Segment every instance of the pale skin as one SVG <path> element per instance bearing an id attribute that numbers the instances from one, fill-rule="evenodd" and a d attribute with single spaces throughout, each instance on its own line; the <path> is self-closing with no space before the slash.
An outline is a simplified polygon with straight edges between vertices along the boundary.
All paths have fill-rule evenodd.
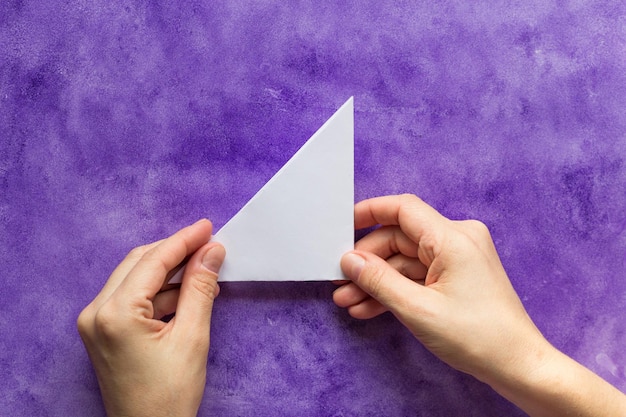
<path id="1" fill-rule="evenodd" d="M 178 232 L 167 239 L 134 249 L 115 270 L 98 296 L 83 310 L 78 319 L 78 328 L 96 372 L 108 416 L 193 416 L 197 414 L 204 390 L 210 337 L 210 321 L 213 302 L 218 293 L 217 274 L 225 255 L 224 247 L 216 243 L 208 243 L 213 225 L 207 220 L 203 220 Z M 187 256 L 191 254 L 180 289 L 166 286 L 166 274 L 173 269 Z M 174 312 L 176 316 L 167 323 L 159 319 Z"/>
<path id="2" fill-rule="evenodd" d="M 376 198 L 358 203 L 355 207 L 355 228 L 382 226 L 356 243 L 355 250 L 342 258 L 342 270 L 352 280 L 336 290 L 333 296 L 335 303 L 357 318 L 367 319 L 388 311 L 394 314 L 425 347 L 451 366 L 484 382 L 532 416 L 626 416 L 626 396 L 592 372 L 557 350 L 543 337 L 526 312 L 503 268 L 487 228 L 478 221 L 452 221 L 444 217 L 414 195 L 403 195 Z"/>
<path id="3" fill-rule="evenodd" d="M 355 205 L 355 228 L 381 226 L 356 243 L 355 250 L 342 257 L 341 266 L 349 281 L 341 282 L 333 295 L 334 302 L 358 319 L 368 319 L 389 311 L 428 349 L 449 365 L 484 382 L 532 416 L 626 416 L 626 396 L 596 375 L 554 348 L 542 335 L 530 319 L 503 269 L 487 228 L 478 221 L 450 221 L 414 195 L 382 197 L 363 201 Z M 133 250 L 112 274 L 102 291 L 78 318 L 78 327 L 96 371 L 107 413 L 111 416 L 190 416 L 196 414 L 204 391 L 213 301 L 218 294 L 217 274 L 225 255 L 224 248 L 216 243 L 206 243 L 211 235 L 211 223 L 205 220 L 181 230 L 167 239 Z M 166 286 L 166 274 L 190 255 L 180 289 Z M 160 320 L 163 316 L 176 312 L 175 317 L 167 323 Z"/>

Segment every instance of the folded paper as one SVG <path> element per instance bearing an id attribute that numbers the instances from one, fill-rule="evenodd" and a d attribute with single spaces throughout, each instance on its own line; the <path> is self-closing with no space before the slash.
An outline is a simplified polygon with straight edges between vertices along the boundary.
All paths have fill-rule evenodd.
<path id="1" fill-rule="evenodd" d="M 345 279 L 340 268 L 341 255 L 353 248 L 354 238 L 354 120 L 353 99 L 350 98 L 297 152 L 258 192 L 250 201 L 214 235 L 212 240 L 222 243 L 226 250 L 226 257 L 219 276 L 219 281 L 312 281 Z M 169 283 L 180 282 L 183 272 L 182 268 Z"/>

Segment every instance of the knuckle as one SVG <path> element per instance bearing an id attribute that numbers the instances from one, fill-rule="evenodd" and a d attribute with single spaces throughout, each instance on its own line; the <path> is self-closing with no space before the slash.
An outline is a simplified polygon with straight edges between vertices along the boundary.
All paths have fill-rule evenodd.
<path id="1" fill-rule="evenodd" d="M 120 317 L 119 311 L 113 307 L 109 302 L 100 308 L 95 314 L 93 318 L 93 325 L 95 329 L 99 334 L 108 339 L 114 339 L 118 337 L 123 328 Z"/>
<path id="2" fill-rule="evenodd" d="M 144 253 L 148 251 L 147 245 L 140 245 L 142 246 L 138 246 L 132 249 L 129 253 L 130 256 L 139 257 L 143 256 Z"/>
<path id="3" fill-rule="evenodd" d="M 76 325 L 79 333 L 82 337 L 87 337 L 89 334 L 92 327 L 93 319 L 93 315 L 90 306 L 88 306 L 82 310 L 77 319 Z"/>
<path id="4" fill-rule="evenodd" d="M 182 258 L 174 249 L 167 247 L 161 246 L 159 247 L 151 247 L 147 248 L 139 258 L 140 262 L 155 262 L 156 264 L 163 265 L 163 259 L 174 259 L 179 258 L 182 262 Z"/>
<path id="5" fill-rule="evenodd" d="M 206 297 L 211 300 L 215 299 L 219 293 L 219 286 L 217 281 L 218 275 L 207 271 L 205 272 L 200 272 L 196 274 L 191 281 L 193 289 Z"/>
<path id="6" fill-rule="evenodd" d="M 150 247 L 149 245 L 142 245 L 137 247 L 136 247 L 131 250 L 128 255 L 128 258 L 136 259 L 140 259 L 141 258 L 149 251 Z"/>
<path id="7" fill-rule="evenodd" d="M 422 200 L 414 194 L 410 194 L 406 193 L 398 196 L 400 204 L 398 210 L 398 223 L 403 224 L 409 219 L 413 218 L 417 208 L 421 204 Z"/>
<path id="8" fill-rule="evenodd" d="M 366 291 L 370 293 L 374 298 L 378 297 L 381 291 L 383 285 L 384 273 L 379 268 L 373 267 L 365 268 L 362 273 L 363 278 L 359 279 L 366 287 Z"/>
<path id="9" fill-rule="evenodd" d="M 430 206 L 419 197 L 414 194 L 403 194 L 399 196 L 400 203 L 399 206 L 399 219 L 403 219 L 409 223 L 416 218 L 422 218 L 428 213 L 428 209 Z"/>
<path id="10" fill-rule="evenodd" d="M 417 196 L 417 195 L 409 193 L 404 193 L 399 196 L 400 200 L 402 204 L 413 204 L 418 203 L 423 201 Z"/>
<path id="11" fill-rule="evenodd" d="M 478 220 L 466 220 L 461 222 L 462 228 L 461 233 L 464 238 L 460 240 L 463 248 L 467 251 L 473 250 L 477 248 L 483 250 L 491 248 L 492 242 L 491 234 L 486 224 Z"/>
<path id="12" fill-rule="evenodd" d="M 481 237 L 490 236 L 490 232 L 486 224 L 481 221 L 477 220 L 467 220 L 467 223 L 471 230 L 477 235 Z"/>

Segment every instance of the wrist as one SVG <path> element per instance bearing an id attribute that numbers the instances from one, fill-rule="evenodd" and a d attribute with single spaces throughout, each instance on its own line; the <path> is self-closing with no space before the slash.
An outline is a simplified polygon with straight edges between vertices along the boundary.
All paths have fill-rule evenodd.
<path id="1" fill-rule="evenodd" d="M 516 356 L 512 357 L 508 365 L 495 370 L 482 380 L 490 386 L 501 395 L 522 408 L 526 398 L 531 397 L 538 391 L 545 389 L 546 384 L 551 383 L 553 379 L 558 378 L 559 370 L 562 366 L 561 353 L 542 337 L 542 339 L 522 347 Z"/>
<path id="2" fill-rule="evenodd" d="M 526 325 L 518 327 L 517 331 L 506 333 L 501 333 L 497 343 L 491 345 L 490 349 L 481 352 L 477 357 L 482 358 L 474 363 L 479 365 L 470 372 L 476 378 L 489 385 L 496 391 L 507 398 L 509 390 L 517 392 L 524 386 L 534 386 L 549 374 L 551 369 L 555 365 L 555 360 L 561 353 L 547 341 L 541 333 L 528 318 Z M 497 345 L 497 349 L 492 348 Z"/>
<path id="3" fill-rule="evenodd" d="M 571 415 L 590 417 L 626 415 L 626 396 L 601 378 L 551 345 L 544 338 L 544 343 L 529 350 L 523 358 L 519 358 L 517 365 L 501 371 L 499 375 L 485 381 L 497 392 L 533 417 Z"/>
<path id="4" fill-rule="evenodd" d="M 178 392 L 176 396 L 162 387 L 155 390 L 145 386 L 135 389 L 128 388 L 123 391 L 110 392 L 102 391 L 107 417 L 168 417 L 172 416 L 189 417 L 196 417 L 201 400 L 194 398 L 190 398 L 184 393 Z"/>

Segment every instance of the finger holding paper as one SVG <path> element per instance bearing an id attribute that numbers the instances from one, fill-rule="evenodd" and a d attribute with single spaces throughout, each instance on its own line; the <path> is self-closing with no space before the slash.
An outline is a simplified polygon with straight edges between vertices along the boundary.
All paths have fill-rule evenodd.
<path id="1" fill-rule="evenodd" d="M 224 248 L 216 242 L 205 243 L 211 235 L 211 222 L 203 220 L 178 232 L 165 240 L 133 250 L 114 272 L 100 294 L 83 310 L 78 319 L 78 328 L 96 372 L 105 406 L 109 415 L 157 416 L 174 415 L 196 415 L 205 385 L 211 314 L 214 298 L 218 295 L 217 274 L 225 255 Z M 167 272 L 191 254 L 180 290 L 161 291 Z M 174 312 L 177 314 L 168 322 L 160 320 L 162 315 Z"/>
<path id="2" fill-rule="evenodd" d="M 212 241 L 223 243 L 228 253 L 220 274 L 220 281 L 312 281 L 345 279 L 340 266 L 341 255 L 354 247 L 354 105 L 351 97 L 340 108 L 252 198 L 245 206 L 216 233 Z M 180 270 L 169 283 L 180 282 L 182 275 Z"/>

